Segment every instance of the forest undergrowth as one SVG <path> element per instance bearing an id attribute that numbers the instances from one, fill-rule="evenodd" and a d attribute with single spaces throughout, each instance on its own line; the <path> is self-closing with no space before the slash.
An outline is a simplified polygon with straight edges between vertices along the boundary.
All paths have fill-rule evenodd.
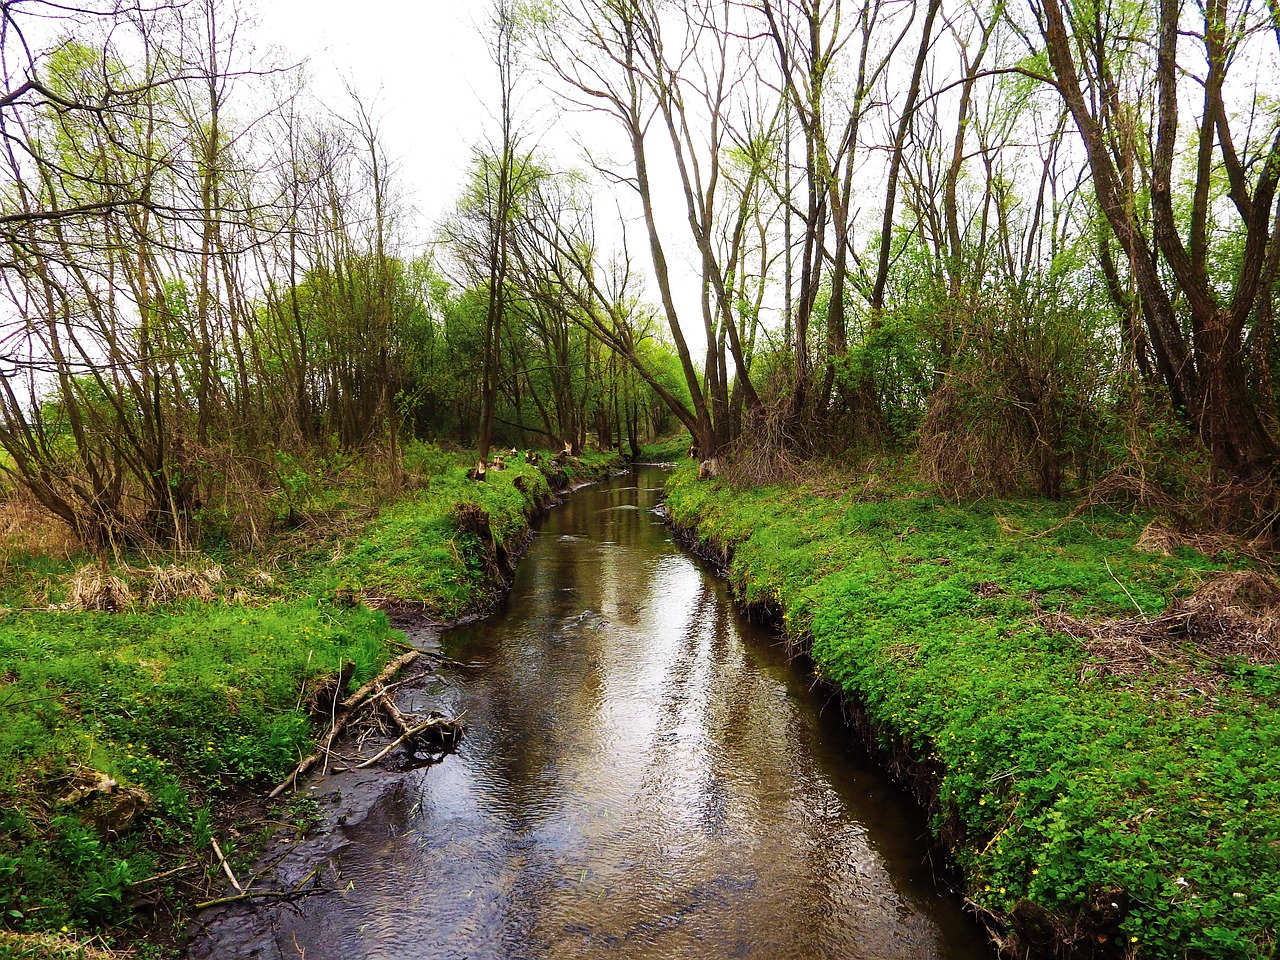
<path id="1" fill-rule="evenodd" d="M 199 556 L 122 555 L 109 561 L 90 557 L 16 497 L 6 503 L 7 531 L 0 566 L 0 849 L 0 958 L 92 955 L 120 936 L 137 956 L 168 956 L 173 935 L 195 902 L 217 895 L 224 880 L 220 857 L 242 878 L 262 836 L 285 823 L 304 831 L 312 813 L 304 797 L 268 810 L 259 799 L 309 750 L 319 728 L 306 709 L 307 693 L 353 662 L 353 685 L 375 675 L 402 648 L 388 612 L 445 623 L 483 610 L 498 596 L 533 515 L 552 501 L 553 491 L 601 475 L 617 462 L 611 454 L 513 464 L 479 484 L 465 477 L 470 456 L 419 444 L 406 453 L 404 475 L 389 493 L 361 470 L 310 482 L 306 496 L 282 489 L 278 527 L 251 552 L 212 542 Z"/>
<path id="2" fill-rule="evenodd" d="M 1274 956 L 1280 925 L 1280 639 L 1280 588 L 1243 546 L 1224 538 L 1201 538 L 1198 552 L 1148 509 L 1027 499 L 946 500 L 883 462 L 856 478 L 833 476 L 779 486 L 736 489 L 722 480 L 698 482 L 691 466 L 677 470 L 667 485 L 669 518 L 723 563 L 740 600 L 780 617 L 789 638 L 810 652 L 819 676 L 841 690 L 869 742 L 929 809 L 934 840 L 962 872 L 967 902 L 1010 956 L 1263 958 Z"/>

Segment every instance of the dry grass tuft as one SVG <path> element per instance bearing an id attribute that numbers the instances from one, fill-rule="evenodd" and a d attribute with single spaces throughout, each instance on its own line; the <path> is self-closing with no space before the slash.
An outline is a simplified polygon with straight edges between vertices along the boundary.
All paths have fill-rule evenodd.
<path id="1" fill-rule="evenodd" d="M 133 579 L 145 581 L 144 599 L 147 606 L 184 600 L 213 601 L 218 595 L 215 589 L 224 579 L 224 572 L 221 566 L 215 563 L 200 566 L 169 564 L 162 566 L 154 565 L 143 570 L 130 570 Z"/>
<path id="2" fill-rule="evenodd" d="M 1181 539 L 1175 531 L 1163 526 L 1157 521 L 1153 521 L 1147 526 L 1134 544 L 1134 548 L 1139 551 L 1168 557 L 1172 555 L 1175 548 L 1181 544 Z"/>
<path id="3" fill-rule="evenodd" d="M 1251 570 L 1216 574 L 1185 599 L 1177 600 L 1159 617 L 1085 621 L 1060 613 L 1043 616 L 1045 625 L 1081 640 L 1090 659 L 1082 672 L 1082 679 L 1092 676 L 1134 676 L 1171 672 L 1178 688 L 1206 694 L 1220 686 L 1228 661 L 1243 661 L 1253 665 L 1280 664 L 1280 585 L 1274 578 Z"/>
<path id="4" fill-rule="evenodd" d="M 917 447 L 921 479 L 950 499 L 970 499 L 988 496 L 1004 496 L 1018 489 L 1028 469 L 1027 456 L 1016 419 L 1007 404 L 982 403 L 981 383 L 950 379 L 934 391 L 920 428 Z"/>
<path id="5" fill-rule="evenodd" d="M 74 536 L 64 522 L 52 515 L 23 492 L 15 491 L 0 497 L 0 555 L 7 556 L 20 553 L 48 555 L 55 558 L 65 558 L 74 554 L 79 546 Z"/>
<path id="6" fill-rule="evenodd" d="M 811 463 L 796 452 L 797 443 L 788 433 L 785 410 L 781 407 L 772 407 L 763 412 L 758 421 L 732 444 L 725 457 L 720 458 L 721 472 L 728 483 L 736 488 L 793 484 L 804 478 L 812 469 Z"/>
<path id="7" fill-rule="evenodd" d="M 729 485 L 738 489 L 774 486 L 798 487 L 820 496 L 842 496 L 852 493 L 860 500 L 877 500 L 888 496 L 892 488 L 892 477 L 878 472 L 885 462 L 873 457 L 864 464 L 849 459 L 847 450 L 832 445 L 830 436 L 821 442 L 820 421 L 793 417 L 787 400 L 770 403 L 754 417 L 750 425 L 716 461 L 716 469 Z"/>
<path id="8" fill-rule="evenodd" d="M 134 956 L 131 952 L 108 949 L 97 937 L 86 941 L 66 935 L 50 934 L 21 934 L 0 929 L 0 957 L 29 958 L 33 960 L 122 960 Z"/>
<path id="9" fill-rule="evenodd" d="M 66 607 L 73 610 L 118 612 L 132 607 L 136 603 L 128 582 L 96 562 L 82 567 L 68 577 Z"/>
<path id="10" fill-rule="evenodd" d="M 125 567 L 114 573 L 97 562 L 80 568 L 67 579 L 66 608 L 76 610 L 118 612 L 129 608 L 139 601 L 145 606 L 189 600 L 211 602 L 219 598 L 217 588 L 224 578 L 223 568 L 219 564 L 189 565 L 169 564 L 138 568 Z"/>
<path id="11" fill-rule="evenodd" d="M 1250 619 L 1274 639 L 1280 638 L 1280 584 L 1273 578 L 1258 572 L 1248 570 L 1222 573 L 1213 577 L 1197 589 L 1185 603 L 1198 606 L 1217 605 Z"/>

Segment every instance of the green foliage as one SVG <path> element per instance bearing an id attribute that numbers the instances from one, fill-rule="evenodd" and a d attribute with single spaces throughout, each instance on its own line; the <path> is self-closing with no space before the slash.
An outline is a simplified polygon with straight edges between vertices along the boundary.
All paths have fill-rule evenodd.
<path id="1" fill-rule="evenodd" d="M 404 452 L 404 468 L 422 477 L 430 477 L 443 474 L 464 461 L 464 456 L 456 452 L 445 451 L 433 442 L 418 441 L 406 445 Z"/>
<path id="2" fill-rule="evenodd" d="M 641 454 L 643 462 L 654 463 L 678 463 L 688 458 L 691 442 L 691 438 L 687 432 L 681 432 L 671 437 L 641 446 Z"/>
<path id="3" fill-rule="evenodd" d="M 817 670 L 865 707 L 886 748 L 904 751 L 938 770 L 933 825 L 965 873 L 970 898 L 997 915 L 1009 916 L 1023 900 L 1151 958 L 1272 956 L 1280 921 L 1280 779 L 1280 689 L 1275 668 L 1226 667 L 1219 690 L 1201 694 L 1176 667 L 1159 661 L 1135 677 L 1095 671 L 1081 643 L 1041 626 L 1039 610 L 1060 610 L 1078 617 L 1155 615 L 1196 586 L 1219 562 L 1184 548 L 1168 559 L 1133 549 L 1147 518 L 1098 508 L 1071 519 L 1067 506 L 1039 500 L 957 505 L 915 494 L 877 502 L 794 489 L 737 490 L 695 481 L 687 468 L 672 477 L 667 501 L 674 521 L 734 550 L 730 579 L 745 599 L 782 609 L 791 634 L 810 637 Z M 1193 672 L 1223 669 L 1190 647 L 1183 654 Z"/>
<path id="4" fill-rule="evenodd" d="M 453 619 L 472 608 L 495 586 L 489 563 L 495 546 L 513 546 L 526 529 L 530 516 L 551 494 L 545 475 L 537 467 L 517 462 L 504 471 L 490 471 L 486 483 L 467 480 L 465 466 L 455 465 L 432 477 L 423 495 L 388 509 L 371 526 L 358 545 L 331 569 L 329 589 L 389 599 L 442 619 Z M 459 505 L 475 503 L 488 514 L 493 542 L 480 543 L 475 533 L 458 531 L 453 515 Z"/>
<path id="5" fill-rule="evenodd" d="M 184 609 L 135 614 L 45 612 L 12 614 L 0 619 L 0 661 L 7 669 L 0 687 L 0 875 L 0 912 L 6 924 L 45 930 L 121 919 L 129 883 L 156 873 L 156 848 L 205 847 L 209 838 L 208 810 L 195 797 L 217 793 L 236 783 L 260 785 L 283 776 L 309 746 L 312 727 L 298 705 L 305 681 L 354 660 L 357 680 L 369 677 L 385 660 L 390 627 L 385 615 L 364 609 L 329 610 L 312 602 L 253 609 L 232 605 L 193 605 Z M 116 837 L 100 828 L 110 797 L 64 802 L 73 775 L 83 770 L 102 771 L 126 788 L 140 788 L 150 798 L 145 821 Z"/>

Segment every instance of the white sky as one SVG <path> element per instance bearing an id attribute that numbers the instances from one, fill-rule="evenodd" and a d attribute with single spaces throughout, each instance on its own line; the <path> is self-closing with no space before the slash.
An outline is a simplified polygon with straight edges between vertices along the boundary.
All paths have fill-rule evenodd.
<path id="1" fill-rule="evenodd" d="M 495 71 L 478 28 L 488 3 L 481 0 L 258 0 L 255 13 L 261 24 L 252 34 L 257 47 L 279 46 L 291 60 L 306 58 L 318 96 L 341 112 L 346 101 L 342 80 L 347 77 L 358 92 L 376 105 L 388 154 L 399 167 L 400 180 L 425 220 L 435 223 L 450 209 L 464 179 L 473 147 L 482 139 L 489 116 L 484 103 L 496 82 Z"/>

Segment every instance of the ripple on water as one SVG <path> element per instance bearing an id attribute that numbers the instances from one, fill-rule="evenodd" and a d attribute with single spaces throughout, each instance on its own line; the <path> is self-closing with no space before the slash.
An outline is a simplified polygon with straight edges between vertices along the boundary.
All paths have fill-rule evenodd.
<path id="1" fill-rule="evenodd" d="M 503 614 L 445 635 L 445 654 L 483 667 L 443 672 L 432 693 L 448 711 L 466 711 L 468 732 L 457 754 L 436 767 L 391 777 L 361 817 L 349 818 L 335 859 L 341 872 L 332 894 L 258 912 L 249 934 L 235 932 L 244 912 L 217 922 L 201 956 L 276 956 L 397 958 L 696 958 L 725 957 L 968 960 L 989 955 L 979 932 L 953 899 L 938 895 L 923 868 L 922 821 L 903 796 L 860 756 L 840 746 L 849 735 L 821 712 L 822 700 L 776 646 L 776 638 L 737 615 L 723 587 L 680 550 L 648 513 L 658 488 L 601 485 L 581 491 L 551 516 L 523 562 Z"/>

